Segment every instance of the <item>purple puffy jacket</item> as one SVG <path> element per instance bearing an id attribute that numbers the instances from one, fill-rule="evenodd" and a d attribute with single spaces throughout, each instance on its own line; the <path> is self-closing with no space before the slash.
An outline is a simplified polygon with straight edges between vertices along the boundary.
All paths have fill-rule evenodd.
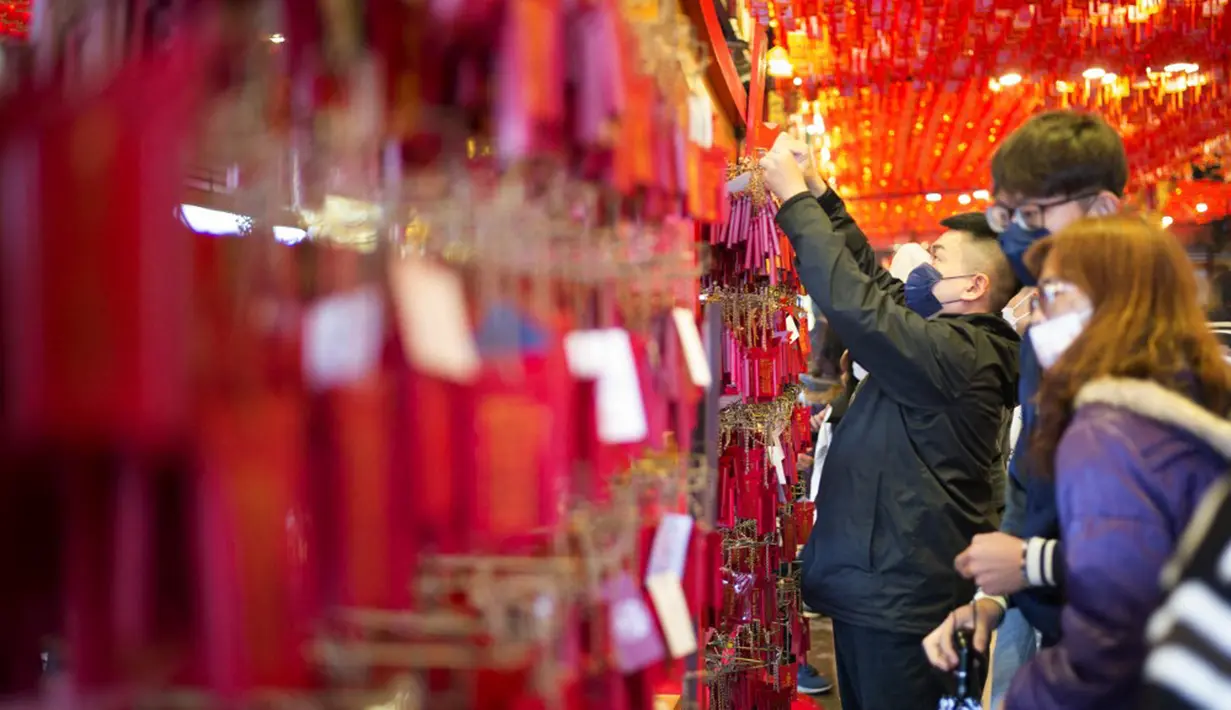
<path id="1" fill-rule="evenodd" d="M 1172 391 L 1148 381 L 1109 379 L 1087 384 L 1078 395 L 1075 412 L 1056 452 L 1056 497 L 1065 550 L 1066 598 L 1062 614 L 1062 641 L 1041 652 L 1018 672 L 1005 699 L 1004 710 L 1076 710 L 1130 707 L 1138 693 L 1146 647 L 1143 631 L 1150 615 L 1164 598 L 1158 577 L 1206 489 L 1227 470 L 1231 449 L 1231 424 Z"/>

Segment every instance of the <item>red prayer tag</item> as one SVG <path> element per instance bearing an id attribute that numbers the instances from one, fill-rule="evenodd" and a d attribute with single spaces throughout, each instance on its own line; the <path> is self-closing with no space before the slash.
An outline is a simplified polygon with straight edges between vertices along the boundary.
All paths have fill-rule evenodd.
<path id="1" fill-rule="evenodd" d="M 310 677 L 301 650 L 316 614 L 313 567 L 314 550 L 310 548 L 310 517 L 304 503 L 302 483 L 306 449 L 302 401 L 290 395 L 257 395 L 226 403 L 219 401 L 207 405 L 201 429 L 203 486 L 202 541 L 205 547 L 202 575 L 206 628 L 204 656 L 212 686 L 237 690 L 265 686 L 303 687 Z"/>
<path id="2" fill-rule="evenodd" d="M 391 566 L 391 546 L 394 540 L 392 511 L 388 505 L 393 471 L 392 451 L 388 428 L 383 425 L 392 417 L 391 384 L 386 378 L 374 374 L 362 382 L 330 394 L 333 427 L 338 433 L 339 451 L 336 471 L 337 499 L 342 558 L 342 602 L 351 606 L 389 607 L 393 606 L 406 579 L 394 578 Z"/>
<path id="3" fill-rule="evenodd" d="M 144 445 L 177 434 L 185 423 L 190 266 L 190 242 L 174 215 L 184 178 L 181 157 L 197 118 L 202 85 L 200 71 L 209 54 L 201 43 L 180 38 L 156 58 L 133 63 L 123 69 L 107 89 L 82 101 L 63 98 L 58 88 L 47 93 L 9 97 L 15 110 L 0 118 L 0 228 L 7 246 L 0 276 L 0 302 L 9 337 L 4 344 L 5 415 L 22 435 L 124 440 Z"/>
<path id="4" fill-rule="evenodd" d="M 477 481 L 479 510 L 475 511 L 476 536 L 497 540 L 528 534 L 543 523 L 543 483 L 551 440 L 550 412 L 546 406 L 516 389 L 499 385 L 499 377 L 482 384 L 475 412 L 477 471 L 483 481 Z"/>

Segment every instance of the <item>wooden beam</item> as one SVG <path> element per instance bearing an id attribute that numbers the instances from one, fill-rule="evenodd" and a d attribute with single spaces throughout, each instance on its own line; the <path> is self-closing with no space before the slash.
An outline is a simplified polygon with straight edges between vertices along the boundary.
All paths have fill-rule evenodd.
<path id="1" fill-rule="evenodd" d="M 747 93 L 744 88 L 723 33 L 722 24 L 725 20 L 719 18 L 713 0 L 680 0 L 682 7 L 692 22 L 700 39 L 708 48 L 709 62 L 705 71 L 720 108 L 733 126 L 739 129 L 747 126 Z"/>

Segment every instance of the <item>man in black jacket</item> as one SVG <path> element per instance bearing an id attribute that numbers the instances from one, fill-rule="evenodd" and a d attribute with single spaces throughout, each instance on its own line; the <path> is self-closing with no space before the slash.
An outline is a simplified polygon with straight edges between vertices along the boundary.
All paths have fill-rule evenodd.
<path id="1" fill-rule="evenodd" d="M 950 229 L 932 246 L 933 262 L 916 268 L 904 285 L 879 267 L 869 245 L 837 197 L 809 169 L 810 182 L 785 141 L 762 160 L 767 185 L 783 201 L 777 219 L 794 248 L 800 280 L 851 354 L 869 373 L 857 389 L 828 453 L 817 501 L 817 522 L 804 554 L 804 596 L 809 606 L 833 618 L 841 698 L 847 710 L 933 710 L 945 690 L 944 677 L 932 670 L 919 644 L 957 604 L 968 602 L 975 588 L 955 571 L 952 560 L 975 534 L 996 530 L 996 479 L 1003 413 L 1016 405 L 1018 335 L 998 314 L 1018 288 L 1010 268 L 981 215 L 963 215 L 943 222 Z"/>

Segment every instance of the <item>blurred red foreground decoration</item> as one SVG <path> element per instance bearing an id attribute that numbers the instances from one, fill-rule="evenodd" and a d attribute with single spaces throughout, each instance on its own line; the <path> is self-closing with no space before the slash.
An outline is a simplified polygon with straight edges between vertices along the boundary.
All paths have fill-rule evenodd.
<path id="1" fill-rule="evenodd" d="M 10 37 L 18 39 L 27 39 L 31 17 L 31 0 L 0 0 L 0 38 Z"/>
<path id="2" fill-rule="evenodd" d="M 987 0 L 797 0 L 791 6 L 775 5 L 796 75 L 802 78 L 803 118 L 837 182 L 863 226 L 881 247 L 936 233 L 936 219 L 960 210 L 983 209 L 990 186 L 989 164 L 998 142 L 1029 116 L 1043 109 L 1071 107 L 1099 112 L 1120 129 L 1129 152 L 1135 191 L 1166 179 L 1203 144 L 1226 134 L 1231 123 L 1228 46 L 1227 0 L 1145 0 L 1110 2 Z M 1225 214 L 1226 202 L 1208 203 L 1202 222 Z"/>

